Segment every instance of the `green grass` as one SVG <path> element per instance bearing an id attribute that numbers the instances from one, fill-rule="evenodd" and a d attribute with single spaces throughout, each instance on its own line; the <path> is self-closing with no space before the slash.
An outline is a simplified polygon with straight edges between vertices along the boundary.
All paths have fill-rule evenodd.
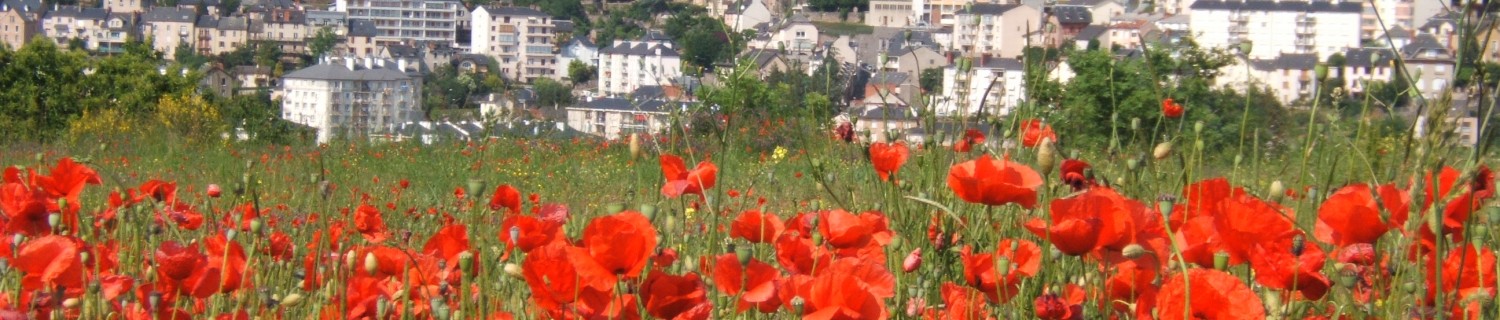
<path id="1" fill-rule="evenodd" d="M 820 33 L 830 35 L 849 35 L 872 34 L 874 31 L 874 27 L 858 23 L 844 22 L 813 21 L 812 23 L 817 26 Z"/>

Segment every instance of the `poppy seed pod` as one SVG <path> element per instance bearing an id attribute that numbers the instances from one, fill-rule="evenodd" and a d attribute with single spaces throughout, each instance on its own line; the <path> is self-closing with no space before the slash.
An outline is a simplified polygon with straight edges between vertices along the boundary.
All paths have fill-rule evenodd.
<path id="1" fill-rule="evenodd" d="M 1215 270 L 1225 271 L 1227 270 L 1230 257 L 1229 253 L 1222 251 L 1214 253 L 1213 260 Z"/>
<path id="2" fill-rule="evenodd" d="M 1140 130 L 1141 123 L 1141 119 L 1136 117 L 1132 117 L 1130 123 L 1130 128 L 1132 131 L 1136 131 Z"/>
<path id="3" fill-rule="evenodd" d="M 292 293 L 282 298 L 279 303 L 281 306 L 290 307 L 294 307 L 300 304 L 303 300 L 304 296 L 299 293 Z"/>
<path id="4" fill-rule="evenodd" d="M 390 304 L 389 300 L 385 297 L 380 297 L 377 301 L 376 306 L 376 310 L 377 318 L 385 318 L 388 313 L 390 308 Z"/>
<path id="5" fill-rule="evenodd" d="M 1009 274 L 1012 264 L 1009 258 L 1003 256 L 998 258 L 994 265 L 997 273 L 1002 276 Z"/>
<path id="6" fill-rule="evenodd" d="M 631 133 L 629 137 L 629 151 L 632 159 L 638 158 L 641 152 L 641 145 L 640 138 L 638 133 Z"/>
<path id="7" fill-rule="evenodd" d="M 654 217 L 657 211 L 657 207 L 655 205 L 647 204 L 642 204 L 639 209 L 641 214 L 647 218 L 647 220 L 654 221 Z"/>
<path id="8" fill-rule="evenodd" d="M 752 255 L 750 246 L 746 245 L 742 245 L 738 246 L 735 246 L 733 251 L 741 266 L 747 266 L 751 262 L 753 257 Z"/>
<path id="9" fill-rule="evenodd" d="M 260 234 L 264 227 L 264 222 L 260 218 L 256 218 L 251 220 L 249 227 L 253 234 Z"/>
<path id="10" fill-rule="evenodd" d="M 377 272 L 379 267 L 379 263 L 373 252 L 365 254 L 363 266 L 365 271 L 369 274 L 373 274 Z"/>
<path id="11" fill-rule="evenodd" d="M 1305 237 L 1299 234 L 1300 235 L 1295 235 L 1292 239 L 1292 243 L 1291 252 L 1293 255 L 1300 256 L 1305 248 Z"/>
<path id="12" fill-rule="evenodd" d="M 52 213 L 48 215 L 47 220 L 50 227 L 55 228 L 59 228 L 61 221 L 61 215 L 58 213 Z M 60 200 L 60 203 L 65 202 Z"/>
<path id="13" fill-rule="evenodd" d="M 1314 73 L 1316 78 L 1321 81 L 1328 78 L 1329 72 L 1329 67 L 1326 63 L 1320 62 L 1315 65 Z"/>
<path id="14" fill-rule="evenodd" d="M 1196 121 L 1194 125 L 1194 130 L 1195 134 L 1201 134 L 1205 127 L 1206 126 L 1204 122 L 1200 120 L 1201 121 Z"/>
<path id="15" fill-rule="evenodd" d="M 156 309 L 160 303 L 162 298 L 162 293 L 160 292 L 152 291 L 148 298 L 148 306 L 152 309 Z"/>
<path id="16" fill-rule="evenodd" d="M 518 226 L 512 226 L 509 230 L 509 238 L 512 243 L 519 243 L 521 228 Z"/>
<path id="17" fill-rule="evenodd" d="M 465 193 L 475 194 L 479 194 L 485 189 L 486 185 L 485 181 L 483 179 L 475 178 L 469 178 L 466 182 L 467 189 Z"/>
<path id="18" fill-rule="evenodd" d="M 1276 180 L 1270 183 L 1267 197 L 1277 199 L 1284 195 L 1285 191 L 1285 187 L 1282 181 Z"/>
<path id="19" fill-rule="evenodd" d="M 1165 141 L 1160 143 L 1154 148 L 1153 153 L 1153 157 L 1158 160 L 1161 160 L 1166 158 L 1172 153 L 1173 145 L 1171 141 Z"/>
<path id="20" fill-rule="evenodd" d="M 1138 244 L 1131 244 L 1126 246 L 1122 250 L 1122 256 L 1128 259 L 1134 259 L 1138 258 L 1148 252 L 1144 247 Z"/>
<path id="21" fill-rule="evenodd" d="M 521 266 L 514 263 L 508 263 L 503 266 L 503 271 L 508 275 L 518 278 L 523 278 L 523 271 Z"/>

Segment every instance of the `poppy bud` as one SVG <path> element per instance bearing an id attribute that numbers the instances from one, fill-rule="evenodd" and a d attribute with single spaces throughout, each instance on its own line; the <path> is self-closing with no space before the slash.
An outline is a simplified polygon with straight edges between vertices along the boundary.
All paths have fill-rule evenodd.
<path id="1" fill-rule="evenodd" d="M 1238 48 L 1240 53 L 1248 55 L 1252 51 L 1253 47 L 1252 43 L 1248 41 L 1243 41 L 1238 44 Z"/>
<path id="2" fill-rule="evenodd" d="M 1213 259 L 1214 267 L 1216 270 L 1225 271 L 1227 270 L 1230 256 L 1227 252 L 1220 251 L 1215 253 Z"/>
<path id="3" fill-rule="evenodd" d="M 1327 78 L 1329 73 L 1329 66 L 1325 63 L 1320 62 L 1315 65 L 1314 72 L 1317 79 L 1321 81 Z"/>
<path id="4" fill-rule="evenodd" d="M 794 314 L 802 314 L 803 310 L 804 302 L 804 298 L 797 296 L 790 300 L 794 310 Z"/>
<path id="5" fill-rule="evenodd" d="M 251 178 L 251 174 L 248 172 L 241 174 L 241 177 L 240 182 L 244 185 L 251 185 L 252 180 Z"/>
<path id="6" fill-rule="evenodd" d="M 1008 258 L 1004 257 L 999 257 L 995 264 L 995 268 L 998 275 L 1004 276 L 1009 274 L 1011 266 L 1011 262 Z"/>
<path id="7" fill-rule="evenodd" d="M 294 307 L 300 304 L 304 297 L 299 293 L 292 293 L 282 298 L 279 303 L 283 306 L 288 307 Z"/>
<path id="8" fill-rule="evenodd" d="M 901 236 L 893 234 L 890 239 L 890 241 L 887 245 L 887 247 L 895 248 L 899 248 L 903 242 L 903 240 Z"/>
<path id="9" fill-rule="evenodd" d="M 1140 161 L 1136 159 L 1128 159 L 1126 162 L 1127 169 L 1132 171 L 1136 170 L 1139 166 Z"/>
<path id="10" fill-rule="evenodd" d="M 522 278 L 523 273 L 522 267 L 514 263 L 508 263 L 503 266 L 503 271 L 508 275 L 513 276 L 518 278 Z"/>
<path id="11" fill-rule="evenodd" d="M 903 262 L 903 271 L 907 273 L 911 273 L 920 267 L 922 263 L 922 256 L 921 258 L 922 248 L 917 248 L 908 255 Z"/>
<path id="12" fill-rule="evenodd" d="M 1201 121 L 1196 121 L 1194 125 L 1194 130 L 1195 134 L 1201 134 L 1205 127 L 1205 123 L 1204 122 L 1200 120 Z"/>
<path id="13" fill-rule="evenodd" d="M 466 180 L 467 191 L 466 193 L 474 194 L 478 194 L 482 192 L 486 186 L 486 182 L 482 179 L 476 178 L 470 178 Z"/>
<path id="14" fill-rule="evenodd" d="M 1241 155 L 1237 154 L 1234 158 L 1233 163 L 1236 167 L 1240 165 L 1243 159 L 1243 155 Z"/>
<path id="15" fill-rule="evenodd" d="M 1170 155 L 1172 151 L 1173 146 L 1171 141 L 1165 141 L 1160 143 L 1154 148 L 1153 153 L 1153 157 L 1158 160 L 1164 159 Z"/>
<path id="16" fill-rule="evenodd" d="M 377 259 L 373 254 L 373 252 L 366 254 L 364 258 L 364 262 L 363 266 L 365 271 L 369 274 L 373 274 L 378 271 L 379 264 Z"/>
<path id="17" fill-rule="evenodd" d="M 624 211 L 625 205 L 620 203 L 610 203 L 605 206 L 605 214 L 611 214 L 620 212 Z"/>
<path id="18" fill-rule="evenodd" d="M 753 257 L 751 251 L 750 247 L 747 245 L 742 245 L 740 246 L 735 246 L 733 251 L 739 263 L 743 266 L 747 266 L 751 262 Z"/>
<path id="19" fill-rule="evenodd" d="M 40 163 L 44 163 L 45 161 L 45 154 L 40 152 L 39 152 L 34 155 L 34 158 L 35 162 Z"/>
<path id="20" fill-rule="evenodd" d="M 81 302 L 78 298 L 68 298 L 62 302 L 62 306 L 65 308 L 74 308 L 78 306 Z"/>
<path id="21" fill-rule="evenodd" d="M 1196 140 L 1194 145 L 1196 151 L 1202 151 L 1205 147 L 1205 143 L 1200 139 Z"/>
<path id="22" fill-rule="evenodd" d="M 1486 217 L 1489 224 L 1500 224 L 1500 206 L 1491 206 L 1486 210 L 1487 214 Z"/>
<path id="23" fill-rule="evenodd" d="M 377 318 L 385 318 L 388 313 L 390 306 L 388 299 L 384 297 L 379 297 L 376 306 L 376 310 Z"/>
<path id="24" fill-rule="evenodd" d="M 441 320 L 448 320 L 451 315 L 450 310 L 443 298 L 440 296 L 429 300 L 430 307 L 435 318 Z"/>
<path id="25" fill-rule="evenodd" d="M 52 213 L 48 215 L 47 221 L 50 227 L 54 228 L 58 228 L 61 222 L 61 215 L 58 213 Z M 66 201 L 59 201 L 59 203 L 63 203 Z"/>
<path id="26" fill-rule="evenodd" d="M 1039 145 L 1037 153 L 1038 170 L 1040 174 L 1044 176 L 1049 175 L 1054 166 L 1056 154 L 1054 143 L 1051 138 L 1044 138 Z"/>
<path id="27" fill-rule="evenodd" d="M 1292 240 L 1291 253 L 1296 256 L 1300 256 L 1305 248 L 1305 238 L 1301 235 L 1295 235 Z"/>
<path id="28" fill-rule="evenodd" d="M 628 149 L 632 159 L 638 158 L 641 152 L 640 137 L 639 139 L 638 133 L 631 133 L 629 137 Z"/>
<path id="29" fill-rule="evenodd" d="M 819 159 L 813 159 L 811 162 L 812 167 L 816 170 L 821 170 L 821 169 L 823 165 L 822 161 Z"/>
<path id="30" fill-rule="evenodd" d="M 151 309 L 156 309 L 160 302 L 162 298 L 162 293 L 153 291 L 148 298 L 148 304 Z"/>
<path id="31" fill-rule="evenodd" d="M 1278 180 L 1271 182 L 1267 197 L 1274 199 L 1278 199 L 1285 194 L 1285 187 L 1282 181 Z"/>
<path id="32" fill-rule="evenodd" d="M 1148 252 L 1144 247 L 1137 244 L 1130 244 L 1122 249 L 1122 254 L 1125 258 L 1130 259 L 1135 259 L 1143 255 Z"/>
<path id="33" fill-rule="evenodd" d="M 210 184 L 207 186 L 206 193 L 210 198 L 216 198 L 220 197 L 222 190 L 220 186 L 216 184 Z"/>
<path id="34" fill-rule="evenodd" d="M 324 200 L 328 199 L 332 194 L 332 184 L 328 181 L 324 180 L 318 182 L 318 187 L 321 195 Z"/>
<path id="35" fill-rule="evenodd" d="M 352 249 L 344 253 L 345 263 L 345 269 L 352 269 L 355 267 L 356 259 L 355 253 Z"/>
<path id="36" fill-rule="evenodd" d="M 812 236 L 812 240 L 815 246 L 816 245 L 821 245 L 822 243 L 823 237 L 821 233 L 819 233 L 815 232 Z"/>
<path id="37" fill-rule="evenodd" d="M 264 227 L 264 222 L 260 218 L 256 218 L 251 220 L 249 227 L 253 234 L 260 234 Z"/>
<path id="38" fill-rule="evenodd" d="M 649 204 L 644 204 L 640 206 L 640 213 L 647 218 L 648 221 L 654 221 L 654 217 L 657 211 L 657 207 L 653 205 Z"/>
<path id="39" fill-rule="evenodd" d="M 226 230 L 225 235 L 227 240 L 233 240 L 237 234 L 237 229 L 230 229 Z"/>
<path id="40" fill-rule="evenodd" d="M 1354 271 L 1345 269 L 1341 269 L 1337 278 L 1336 278 L 1338 285 L 1348 288 L 1354 288 L 1357 283 L 1357 276 Z"/>

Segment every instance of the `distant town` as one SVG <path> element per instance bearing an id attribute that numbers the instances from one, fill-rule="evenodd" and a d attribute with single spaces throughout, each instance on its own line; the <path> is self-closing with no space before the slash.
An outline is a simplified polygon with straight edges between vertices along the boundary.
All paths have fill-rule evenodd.
<path id="1" fill-rule="evenodd" d="M 1027 101 L 1027 48 L 1111 50 L 1118 59 L 1130 59 L 1155 46 L 1191 41 L 1202 47 L 1232 51 L 1238 58 L 1218 72 L 1215 87 L 1263 88 L 1283 106 L 1294 108 L 1310 105 L 1329 66 L 1343 83 L 1341 94 L 1362 95 L 1370 84 L 1404 80 L 1425 99 L 1436 100 L 1449 92 L 1456 107 L 1446 116 L 1461 144 L 1478 144 L 1477 122 L 1484 117 L 1469 96 L 1471 89 L 1454 83 L 1459 67 L 1461 15 L 1444 1 L 1165 0 L 1118 2 L 1114 0 L 1022 1 L 984 0 L 862 0 L 849 7 L 827 0 L 500 1 L 482 4 L 456 0 L 339 0 L 321 3 L 287 0 L 112 0 L 67 4 L 41 0 L 4 0 L 0 12 L 0 41 L 14 49 L 40 38 L 100 55 L 121 54 L 128 41 L 144 39 L 166 60 L 229 54 L 250 46 L 273 46 L 281 54 L 312 57 L 289 71 L 281 63 L 233 65 L 208 63 L 192 71 L 201 72 L 200 89 L 224 96 L 268 92 L 279 105 L 281 118 L 316 130 L 318 142 L 349 135 L 409 139 L 436 132 L 470 137 L 500 119 L 527 118 L 532 130 L 568 131 L 611 139 L 666 130 L 670 113 L 690 107 L 698 87 L 716 83 L 714 70 L 734 69 L 736 61 L 748 63 L 761 78 L 788 71 L 811 75 L 823 69 L 845 76 L 837 120 L 884 117 L 884 127 L 859 126 L 864 132 L 916 128 L 915 107 L 929 107 L 938 116 L 1006 114 Z M 1500 23 L 1469 21 L 1478 26 L 1478 62 L 1500 63 Z M 460 93 L 423 91 L 433 81 L 477 83 L 497 77 L 507 90 L 470 90 Z M 469 117 L 436 116 L 423 107 L 434 102 L 475 109 Z M 1066 83 L 1078 72 L 1065 63 L 1047 64 L 1047 80 Z M 451 95 L 455 98 L 435 101 L 430 95 Z"/>

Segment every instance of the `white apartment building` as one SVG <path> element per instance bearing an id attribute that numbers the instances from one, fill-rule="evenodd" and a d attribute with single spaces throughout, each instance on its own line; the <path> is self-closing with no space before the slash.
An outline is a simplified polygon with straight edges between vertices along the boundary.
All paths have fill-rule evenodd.
<path id="1" fill-rule="evenodd" d="M 1019 58 L 1028 44 L 1041 45 L 1040 39 L 1036 36 L 1041 34 L 1041 13 L 1037 8 L 1020 4 L 975 4 L 967 8 L 957 11 L 953 22 L 954 30 L 950 48 L 968 56 L 981 56 L 986 54 L 999 57 L 1010 58 Z"/>
<path id="2" fill-rule="evenodd" d="M 788 20 L 782 21 L 770 31 L 750 40 L 748 48 L 774 50 L 784 50 L 789 53 L 810 53 L 818 49 L 820 33 L 818 28 L 803 16 L 798 16 Z"/>
<path id="3" fill-rule="evenodd" d="M 196 11 L 188 8 L 174 7 L 156 7 L 144 14 L 142 18 L 142 34 L 150 38 L 154 49 L 163 53 L 163 57 L 168 60 L 172 60 L 178 47 L 185 43 L 191 46 L 193 37 L 197 34 L 195 24 L 198 17 Z"/>
<path id="4" fill-rule="evenodd" d="M 71 39 L 83 39 L 86 43 L 90 39 L 102 37 L 106 24 L 105 20 L 109 19 L 109 12 L 101 8 L 82 8 L 75 6 L 60 6 L 46 13 L 41 21 L 43 34 L 54 41 L 59 46 L 65 48 Z"/>
<path id="5" fill-rule="evenodd" d="M 640 40 L 630 41 L 618 40 L 611 46 L 600 49 L 600 64 L 598 68 L 598 93 L 613 96 L 620 96 L 630 93 L 643 86 L 655 86 L 666 85 L 669 81 L 682 75 L 682 61 L 679 53 L 672 42 L 656 32 L 650 32 Z"/>
<path id="6" fill-rule="evenodd" d="M 339 59 L 325 59 L 323 63 L 286 74 L 282 81 L 282 118 L 317 130 L 317 142 L 324 143 L 337 136 L 358 137 L 393 132 L 397 124 L 422 120 L 421 97 L 421 80 L 401 70 L 412 68 L 406 61 L 376 61 L 376 59 L 347 57 Z"/>
<path id="7" fill-rule="evenodd" d="M 599 66 L 599 48 L 585 36 L 577 36 L 563 44 L 558 60 L 558 69 L 557 74 L 565 77 L 569 75 L 569 67 L 573 61 L 580 61 L 585 64 L 591 66 Z"/>
<path id="8" fill-rule="evenodd" d="M 669 123 L 668 117 L 674 106 L 680 107 L 681 102 L 670 102 L 657 97 L 643 99 L 603 98 L 592 99 L 573 106 L 566 107 L 568 126 L 572 129 L 609 139 L 627 138 L 631 133 L 656 134 L 666 131 Z"/>
<path id="9" fill-rule="evenodd" d="M 152 7 L 155 1 L 147 0 L 104 0 L 103 8 L 112 12 L 129 13 L 141 13 Z"/>
<path id="10" fill-rule="evenodd" d="M 965 73 L 960 71 L 957 64 L 944 68 L 942 94 L 933 104 L 937 106 L 936 113 L 941 116 L 954 116 L 960 113 L 971 115 L 984 111 L 989 114 L 1002 115 L 1008 114 L 1022 102 L 1026 95 L 1025 87 L 1024 66 L 1021 61 L 1016 59 L 979 57 L 973 60 L 970 72 Z"/>
<path id="11" fill-rule="evenodd" d="M 1284 53 L 1304 54 L 1309 53 L 1324 57 L 1343 51 L 1347 48 L 1360 46 L 1363 2 L 1334 0 L 1326 1 L 1264 0 L 1197 0 L 1191 6 L 1190 27 L 1199 44 L 1205 47 L 1235 47 L 1239 43 L 1247 41 L 1253 43 L 1252 58 L 1263 59 L 1272 59 Z"/>
<path id="12" fill-rule="evenodd" d="M 1409 29 L 1413 27 L 1413 0 L 1372 0 L 1364 9 L 1362 16 L 1362 38 L 1367 39 L 1372 39 L 1376 36 L 1384 33 L 1384 29 L 1391 29 L 1399 27 Z"/>
<path id="13" fill-rule="evenodd" d="M 479 6 L 471 15 L 473 28 L 471 40 L 472 52 L 493 57 L 499 65 L 500 70 L 505 77 L 525 82 L 529 82 L 540 77 L 559 79 L 562 74 L 558 73 L 558 60 L 553 39 L 555 26 L 551 16 L 532 8 L 517 7 Z"/>
<path id="14" fill-rule="evenodd" d="M 1386 48 L 1351 48 L 1344 53 L 1345 59 L 1345 65 L 1341 74 L 1345 80 L 1345 86 L 1352 94 L 1363 94 L 1371 82 L 1387 82 L 1392 79 L 1395 71 L 1393 62 L 1397 55 L 1396 51 Z"/>
<path id="15" fill-rule="evenodd" d="M 346 12 L 349 19 L 364 19 L 373 21 L 378 32 L 374 40 L 379 44 L 394 43 L 406 41 L 428 41 L 454 44 L 457 40 L 458 22 L 469 20 L 468 11 L 459 0 L 336 0 L 334 11 Z"/>

